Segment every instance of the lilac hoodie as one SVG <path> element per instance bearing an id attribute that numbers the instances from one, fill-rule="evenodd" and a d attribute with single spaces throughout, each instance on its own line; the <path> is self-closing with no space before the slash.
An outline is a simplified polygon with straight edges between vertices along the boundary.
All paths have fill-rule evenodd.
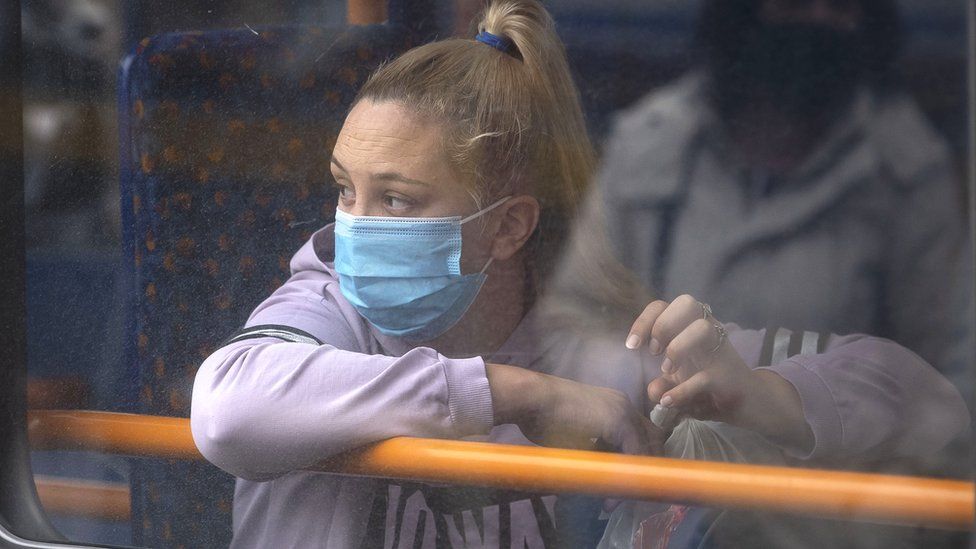
<path id="1" fill-rule="evenodd" d="M 239 478 L 234 498 L 234 547 L 432 547 L 444 544 L 456 547 L 542 547 L 553 538 L 556 498 L 415 484 L 302 471 L 327 457 L 372 442 L 398 436 L 471 439 L 531 445 L 515 425 L 493 426 L 492 402 L 484 361 L 511 364 L 621 391 L 642 408 L 646 383 L 660 374 L 660 358 L 624 349 L 623 339 L 539 339 L 529 314 L 498 351 L 468 358 L 449 358 L 430 348 L 416 348 L 375 331 L 341 295 L 333 262 L 334 237 L 331 224 L 317 232 L 291 260 L 292 277 L 252 313 L 243 330 L 205 360 L 198 372 L 193 389 L 191 423 L 194 440 L 206 459 Z M 800 332 L 743 330 L 729 324 L 729 340 L 749 366 L 772 369 L 796 387 L 816 443 L 810 452 L 780 448 L 787 459 L 808 464 L 847 464 L 899 456 L 910 458 L 934 453 L 968 425 L 968 413 L 956 389 L 915 354 L 889 341 L 858 335 L 839 337 Z"/>

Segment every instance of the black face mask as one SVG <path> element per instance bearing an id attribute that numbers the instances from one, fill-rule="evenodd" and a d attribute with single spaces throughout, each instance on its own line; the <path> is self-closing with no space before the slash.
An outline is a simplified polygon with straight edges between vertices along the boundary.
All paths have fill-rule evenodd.
<path id="1" fill-rule="evenodd" d="M 840 107 L 849 99 L 861 73 L 861 62 L 858 58 L 857 34 L 815 24 L 789 24 L 761 25 L 745 33 L 741 42 L 730 48 L 713 53 L 711 63 L 715 83 L 714 88 L 717 105 L 721 112 L 728 114 L 736 112 L 746 103 L 761 98 L 772 102 L 789 115 L 804 117 L 823 116 Z"/>

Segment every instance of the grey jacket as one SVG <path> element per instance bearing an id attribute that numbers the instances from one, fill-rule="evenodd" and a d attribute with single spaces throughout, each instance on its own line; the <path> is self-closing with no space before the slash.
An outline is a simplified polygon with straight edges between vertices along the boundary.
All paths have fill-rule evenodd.
<path id="1" fill-rule="evenodd" d="M 973 303 L 969 244 L 960 192 L 946 146 L 907 96 L 895 95 L 883 99 L 861 89 L 851 107 L 793 176 L 762 197 L 750 191 L 751 171 L 738 163 L 725 145 L 721 127 L 705 98 L 707 76 L 693 72 L 619 114 L 605 150 L 597 195 L 603 201 L 611 237 L 623 262 L 664 299 L 688 293 L 710 303 L 719 318 L 749 327 L 784 326 L 794 329 L 840 333 L 861 332 L 891 338 L 919 353 L 947 376 L 971 403 Z"/>

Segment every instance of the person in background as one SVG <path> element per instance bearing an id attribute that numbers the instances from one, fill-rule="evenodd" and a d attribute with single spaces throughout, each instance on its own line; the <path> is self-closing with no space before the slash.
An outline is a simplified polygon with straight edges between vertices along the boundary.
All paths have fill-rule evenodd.
<path id="1" fill-rule="evenodd" d="M 665 298 L 689 292 L 747 327 L 780 326 L 802 331 L 864 332 L 891 338 L 919 353 L 951 380 L 971 404 L 973 349 L 973 308 L 969 246 L 961 192 L 947 146 L 906 93 L 897 86 L 891 73 L 903 37 L 895 4 L 890 0 L 706 0 L 701 9 L 696 40 L 701 61 L 682 78 L 653 92 L 618 115 L 605 149 L 594 206 L 602 207 L 620 258 L 643 282 Z M 778 354 L 798 344 L 785 330 L 771 343 Z"/>

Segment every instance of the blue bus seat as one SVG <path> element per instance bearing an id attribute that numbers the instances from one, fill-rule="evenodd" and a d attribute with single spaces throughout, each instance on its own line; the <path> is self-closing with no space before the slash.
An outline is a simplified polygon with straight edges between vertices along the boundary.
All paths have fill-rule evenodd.
<path id="1" fill-rule="evenodd" d="M 287 278 L 289 258 L 318 227 L 332 221 L 335 207 L 328 166 L 332 145 L 350 103 L 362 82 L 381 62 L 419 42 L 423 28 L 392 24 L 331 28 L 283 27 L 166 34 L 144 40 L 122 63 L 119 80 L 120 162 L 124 255 L 128 264 L 128 314 L 123 355 L 133 413 L 188 417 L 193 376 L 200 362 L 242 324 L 250 310 Z M 132 477 L 133 543 L 158 547 L 216 547 L 229 545 L 233 479 L 208 464 L 134 459 Z M 399 13 L 391 6 L 391 19 Z"/>

